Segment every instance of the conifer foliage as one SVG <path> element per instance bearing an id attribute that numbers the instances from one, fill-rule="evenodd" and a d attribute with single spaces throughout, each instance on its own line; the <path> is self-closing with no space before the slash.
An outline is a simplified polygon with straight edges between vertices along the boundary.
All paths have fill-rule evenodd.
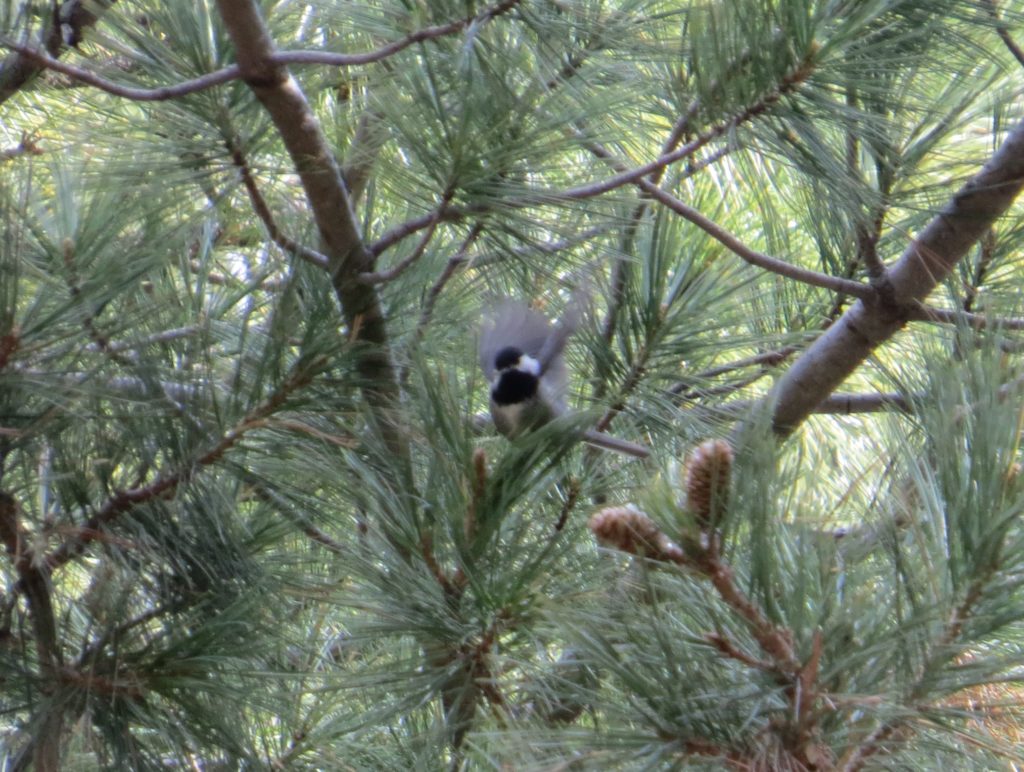
<path id="1" fill-rule="evenodd" d="M 0 0 L 0 769 L 741 769 L 1008 768 L 1022 761 L 1020 680 L 1024 675 L 1024 479 L 1020 447 L 1024 383 L 1020 192 L 1024 184 L 1024 1 L 980 0 Z M 476 347 L 480 316 L 506 296 L 574 325 L 566 352 L 573 412 L 509 440 L 493 431 Z M 591 431 L 609 432 L 651 449 L 648 459 L 620 456 L 580 442 Z"/>

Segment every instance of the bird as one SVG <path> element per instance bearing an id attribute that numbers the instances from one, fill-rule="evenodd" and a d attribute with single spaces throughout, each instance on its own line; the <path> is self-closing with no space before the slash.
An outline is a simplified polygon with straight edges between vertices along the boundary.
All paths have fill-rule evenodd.
<path id="1" fill-rule="evenodd" d="M 491 310 L 484 313 L 484 321 L 480 331 L 479 362 L 489 384 L 490 412 L 496 429 L 511 440 L 570 412 L 566 400 L 568 373 L 564 357 L 566 344 L 581 322 L 581 303 L 577 300 L 571 302 L 560 320 L 553 324 L 546 316 L 508 297 L 496 302 Z M 601 448 L 640 458 L 647 458 L 651 453 L 646 447 L 593 430 L 584 430 L 581 435 L 584 441 Z"/>

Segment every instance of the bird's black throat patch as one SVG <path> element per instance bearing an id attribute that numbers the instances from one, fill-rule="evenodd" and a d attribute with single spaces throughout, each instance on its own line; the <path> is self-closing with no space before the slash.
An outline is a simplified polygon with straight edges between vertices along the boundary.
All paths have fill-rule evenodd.
<path id="1" fill-rule="evenodd" d="M 523 403 L 535 397 L 537 393 L 539 382 L 538 377 L 530 373 L 515 369 L 509 369 L 501 373 L 496 384 L 491 391 L 491 396 L 496 404 L 502 406 Z"/>

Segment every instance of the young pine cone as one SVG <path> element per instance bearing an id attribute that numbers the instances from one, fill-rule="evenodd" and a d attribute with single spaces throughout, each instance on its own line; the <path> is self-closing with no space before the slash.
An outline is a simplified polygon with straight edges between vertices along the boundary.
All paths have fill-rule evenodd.
<path id="1" fill-rule="evenodd" d="M 722 440 L 707 440 L 692 451 L 686 465 L 686 484 L 687 508 L 694 516 L 702 529 L 714 528 L 725 509 L 728 494 L 733 453 L 730 445 Z"/>
<path id="2" fill-rule="evenodd" d="M 648 516 L 630 503 L 624 506 L 606 507 L 591 516 L 588 526 L 599 542 L 627 553 L 665 562 L 678 562 L 683 559 L 683 554 L 679 546 L 673 543 Z"/>

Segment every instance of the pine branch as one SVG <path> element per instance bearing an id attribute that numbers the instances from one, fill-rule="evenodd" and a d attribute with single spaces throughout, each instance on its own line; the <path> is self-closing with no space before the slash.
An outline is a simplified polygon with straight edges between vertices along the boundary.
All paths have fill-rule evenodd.
<path id="1" fill-rule="evenodd" d="M 428 291 L 423 306 L 414 337 L 417 343 L 421 340 L 431 320 L 438 298 L 450 280 L 459 269 L 468 262 L 466 255 L 469 249 L 482 233 L 484 228 L 482 224 L 476 223 L 473 227 L 454 254 L 448 261 L 441 274 Z"/>
<path id="2" fill-rule="evenodd" d="M 265 425 L 265 420 L 282 407 L 292 394 L 309 383 L 315 369 L 323 363 L 315 363 L 297 370 L 265 401 L 250 410 L 211 447 L 200 453 L 177 469 L 159 476 L 148 484 L 117 492 L 96 510 L 94 514 L 55 550 L 45 557 L 45 562 L 51 571 L 58 569 L 84 552 L 88 544 L 101 538 L 107 525 L 139 505 L 171 494 L 181 485 L 192 479 L 201 468 L 217 462 L 249 432 Z"/>
<path id="3" fill-rule="evenodd" d="M 431 221 L 427 226 L 418 244 L 408 256 L 387 270 L 372 272 L 364 272 L 359 275 L 357 280 L 364 284 L 371 285 L 390 282 L 397 278 L 416 262 L 420 259 L 432 239 L 453 195 L 453 191 L 446 191 L 441 201 L 432 214 Z"/>
<path id="4" fill-rule="evenodd" d="M 1022 122 L 1011 132 L 1001 147 L 979 173 L 969 180 L 908 247 L 898 261 L 887 271 L 884 283 L 887 289 L 878 299 L 862 298 L 806 350 L 801 354 L 779 382 L 771 398 L 774 404 L 773 425 L 780 435 L 788 435 L 881 344 L 903 328 L 907 320 L 907 309 L 925 298 L 951 271 L 968 250 L 1010 206 L 1024 185 L 1024 126 Z"/>
<path id="5" fill-rule="evenodd" d="M 454 34 L 468 28 L 483 24 L 510 11 L 520 4 L 521 0 L 505 0 L 487 7 L 478 14 L 441 25 L 421 29 L 411 33 L 399 40 L 363 54 L 340 54 L 324 51 L 284 51 L 275 53 L 273 59 L 276 64 L 321 64 L 337 66 L 352 66 L 373 63 L 386 59 L 413 45 Z"/>
<path id="6" fill-rule="evenodd" d="M 691 554 L 672 542 L 650 518 L 632 505 L 622 507 L 606 507 L 591 517 L 589 527 L 598 541 L 627 553 L 659 562 L 670 563 L 696 571 L 710 582 L 723 602 L 747 623 L 747 628 L 766 654 L 770 656 L 777 672 L 791 676 L 796 674 L 802 669 L 793 649 L 791 632 L 774 626 L 758 606 L 735 584 L 733 572 L 720 558 L 715 539 L 710 539 L 707 547 Z"/>
<path id="7" fill-rule="evenodd" d="M 876 292 L 870 286 L 854 281 L 815 272 L 756 251 L 746 245 L 742 241 L 694 208 L 641 177 L 631 181 L 652 198 L 699 227 L 745 261 L 755 266 L 797 281 L 866 299 L 874 299 Z M 611 162 L 616 169 L 625 169 L 624 165 L 616 161 L 608 150 L 595 143 L 587 143 L 588 149 L 597 156 Z M 623 171 L 619 178 L 634 174 Z"/>
<path id="8" fill-rule="evenodd" d="M 83 327 L 97 349 L 105 354 L 116 364 L 123 366 L 130 366 L 130 362 L 116 350 L 112 346 L 108 337 L 99 331 L 95 324 L 96 312 L 90 308 L 84 311 L 82 322 Z M 64 268 L 64 278 L 69 290 L 72 301 L 81 301 L 81 288 L 75 262 L 75 246 L 71 238 L 66 238 L 62 245 Z"/>
<path id="9" fill-rule="evenodd" d="M 42 69 L 49 69 L 116 96 L 135 101 L 164 101 L 196 93 L 239 79 L 247 79 L 243 66 L 232 65 L 202 76 L 172 85 L 150 89 L 125 86 L 99 76 L 83 68 L 62 62 L 55 58 L 63 48 L 58 25 L 46 35 L 47 43 L 44 50 L 22 44 L 0 36 L 0 44 L 18 53 L 18 57 L 14 61 L 4 63 L 1 73 L 13 72 L 8 84 L 0 84 L 0 102 L 4 101 Z M 415 44 L 453 34 L 475 24 L 479 24 L 506 13 L 519 4 L 520 0 L 505 0 L 476 15 L 447 24 L 424 28 L 410 34 L 399 40 L 363 54 L 338 54 L 322 51 L 273 51 L 265 58 L 268 64 L 282 66 L 290 64 L 320 64 L 344 67 L 368 64 L 384 60 Z M 111 4 L 117 0 L 106 0 Z"/>
<path id="10" fill-rule="evenodd" d="M 326 256 L 297 243 L 281 232 L 274 219 L 269 206 L 258 187 L 249 165 L 241 149 L 233 138 L 226 143 L 234 165 L 238 171 L 255 213 L 264 225 L 271 240 L 287 253 L 295 255 L 321 269 L 327 269 L 330 261 Z"/>
<path id="11" fill-rule="evenodd" d="M 663 153 L 655 160 L 634 169 L 621 171 L 619 175 L 606 180 L 575 187 L 557 194 L 549 194 L 552 198 L 572 200 L 584 200 L 630 184 L 639 185 L 645 190 L 658 187 L 644 178 L 681 160 L 692 156 L 701 148 L 713 140 L 727 134 L 756 117 L 768 112 L 783 96 L 794 91 L 814 73 L 813 52 L 794 69 L 781 78 L 778 86 L 755 103 L 747 107 L 731 118 L 702 133 L 695 139 L 671 152 Z"/>
<path id="12" fill-rule="evenodd" d="M 284 66 L 273 61 L 274 45 L 255 0 L 218 0 L 217 6 L 235 46 L 239 65 L 247 83 L 271 117 L 298 173 L 329 259 L 328 271 L 348 326 L 356 340 L 367 344 L 357 361 L 357 368 L 363 379 L 362 389 L 379 433 L 389 451 L 401 466 L 408 466 L 410 459 L 407 441 L 392 413 L 398 404 L 399 386 L 389 349 L 389 340 L 379 296 L 375 291 L 359 281 L 359 275 L 373 269 L 374 257 L 364 245 L 349 195 L 337 164 L 315 115 L 300 88 Z M 411 469 L 405 469 L 406 489 L 412 494 Z"/>
<path id="13" fill-rule="evenodd" d="M 973 582 L 962 600 L 952 611 L 942 633 L 934 643 L 932 655 L 920 667 L 915 683 L 909 690 L 906 700 L 911 706 L 923 696 L 925 686 L 934 669 L 946 663 L 952 657 L 948 648 L 960 638 L 964 624 L 973 614 L 974 608 L 983 595 L 986 581 L 991 576 L 982 576 Z M 904 729 L 909 720 L 907 717 L 897 717 L 880 723 L 864 740 L 849 749 L 840 762 L 842 772 L 857 772 L 862 769 L 870 758 L 885 751 L 884 742 Z"/>

